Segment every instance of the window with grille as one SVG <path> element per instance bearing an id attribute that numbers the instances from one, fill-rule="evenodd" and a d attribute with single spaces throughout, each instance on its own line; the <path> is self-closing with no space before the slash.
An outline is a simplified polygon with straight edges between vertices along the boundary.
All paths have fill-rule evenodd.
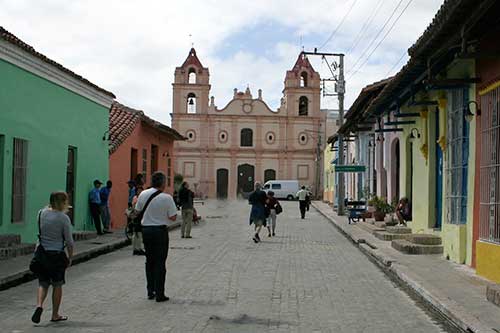
<path id="1" fill-rule="evenodd" d="M 171 158 L 167 152 L 167 186 L 169 187 L 171 186 L 172 170 L 171 166 L 172 162 Z"/>
<path id="2" fill-rule="evenodd" d="M 143 149 L 142 152 L 142 173 L 144 178 L 144 182 L 146 182 L 147 168 L 147 149 Z"/>
<path id="3" fill-rule="evenodd" d="M 500 88 L 497 88 L 481 96 L 481 110 L 482 108 L 481 123 L 480 181 L 480 206 L 479 237 L 481 240 L 500 244 L 500 222 L 499 218 L 500 200 L 500 101 Z"/>
<path id="4" fill-rule="evenodd" d="M 240 146 L 243 147 L 252 147 L 253 145 L 253 133 L 252 129 L 245 128 L 241 130 L 240 141 Z"/>
<path id="5" fill-rule="evenodd" d="M 468 100 L 468 89 L 456 89 L 449 92 L 449 108 L 447 113 L 448 137 L 446 170 L 447 174 L 446 199 L 446 222 L 452 224 L 465 224 L 467 217 L 467 194 L 468 162 L 469 152 L 468 147 L 469 125 L 464 117 L 464 105 L 466 105 Z"/>
<path id="6" fill-rule="evenodd" d="M 157 171 L 158 171 L 158 146 L 153 144 L 151 146 L 151 174 Z"/>
<path id="7" fill-rule="evenodd" d="M 22 139 L 14 138 L 13 157 L 12 193 L 12 217 L 11 219 L 12 223 L 21 223 L 25 222 L 26 191 L 27 165 L 27 156 L 28 142 Z"/>

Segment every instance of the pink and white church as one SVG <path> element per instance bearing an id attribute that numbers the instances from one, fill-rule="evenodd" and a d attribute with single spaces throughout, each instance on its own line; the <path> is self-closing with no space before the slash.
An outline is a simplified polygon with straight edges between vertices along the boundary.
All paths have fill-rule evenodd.
<path id="1" fill-rule="evenodd" d="M 188 139 L 175 142 L 175 172 L 184 176 L 198 196 L 206 198 L 224 198 L 233 199 L 252 191 L 254 182 L 277 179 L 286 180 L 298 180 L 300 184 L 308 186 L 314 191 L 317 185 L 321 194 L 321 187 L 323 163 L 321 157 L 324 146 L 321 142 L 326 142 L 326 113 L 320 111 L 321 87 L 319 73 L 315 71 L 306 56 L 301 53 L 292 69 L 286 72 L 281 103 L 277 110 L 271 110 L 262 97 L 260 88 L 255 98 L 248 87 L 244 93 L 235 89 L 233 99 L 223 108 L 216 107 L 214 96 L 210 96 L 210 80 L 209 69 L 203 66 L 193 47 L 183 64 L 175 69 L 175 77 L 173 85 L 173 102 L 172 127 Z"/>

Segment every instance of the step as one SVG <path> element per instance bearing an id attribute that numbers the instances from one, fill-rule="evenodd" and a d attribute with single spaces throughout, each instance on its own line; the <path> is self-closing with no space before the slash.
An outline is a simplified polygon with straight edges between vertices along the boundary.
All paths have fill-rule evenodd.
<path id="1" fill-rule="evenodd" d="M 387 223 L 383 222 L 374 221 L 373 224 L 378 227 L 381 228 L 385 229 L 387 225 L 385 224 Z"/>
<path id="2" fill-rule="evenodd" d="M 398 234 L 411 234 L 411 228 L 402 226 L 388 226 L 385 228 L 387 232 Z"/>
<path id="3" fill-rule="evenodd" d="M 422 255 L 425 254 L 443 254 L 443 246 L 439 245 L 428 245 L 418 244 L 412 243 L 405 239 L 396 239 L 391 242 L 391 246 L 395 249 L 401 252 L 408 254 Z"/>
<path id="4" fill-rule="evenodd" d="M 381 240 L 387 241 L 391 241 L 397 239 L 405 239 L 407 236 L 407 234 L 397 233 L 392 233 L 385 231 L 378 231 L 374 232 L 374 234 L 375 237 Z"/>
<path id="5" fill-rule="evenodd" d="M 0 235 L 0 248 L 4 248 L 9 247 L 15 245 L 19 245 L 21 242 L 21 236 L 17 234 L 4 234 Z"/>
<path id="6" fill-rule="evenodd" d="M 88 231 L 77 231 L 73 232 L 73 237 L 74 241 L 79 241 L 92 239 L 97 238 L 97 234 L 96 232 Z"/>
<path id="7" fill-rule="evenodd" d="M 435 235 L 429 234 L 411 234 L 406 237 L 407 240 L 415 244 L 428 245 L 441 245 L 442 241 L 440 237 Z"/>
<path id="8" fill-rule="evenodd" d="M 3 260 L 15 257 L 26 255 L 33 253 L 35 248 L 35 244 L 32 244 L 23 243 L 12 246 L 0 248 L 0 260 Z"/>
<path id="9" fill-rule="evenodd" d="M 357 224 L 358 226 L 367 231 L 371 233 L 373 233 L 377 231 L 383 231 L 386 229 L 378 227 L 375 225 L 367 222 L 359 221 Z"/>

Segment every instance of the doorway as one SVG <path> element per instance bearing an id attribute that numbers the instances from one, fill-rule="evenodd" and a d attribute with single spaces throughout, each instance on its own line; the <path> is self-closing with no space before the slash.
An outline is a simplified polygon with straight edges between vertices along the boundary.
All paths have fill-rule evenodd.
<path id="1" fill-rule="evenodd" d="M 220 199 L 227 199 L 228 195 L 228 170 L 226 169 L 218 169 L 217 172 L 216 180 L 217 186 L 217 198 Z"/>
<path id="2" fill-rule="evenodd" d="M 442 217 L 443 209 L 442 205 L 443 185 L 443 151 L 441 150 L 441 146 L 437 143 L 439 139 L 440 118 L 438 113 L 435 118 L 436 120 L 435 141 L 436 143 L 436 158 L 435 169 L 436 179 L 435 197 L 436 195 L 435 206 L 436 220 L 434 228 L 441 229 L 442 223 Z"/>
<path id="3" fill-rule="evenodd" d="M 391 182 L 391 198 L 388 198 L 391 202 L 395 200 L 399 201 L 400 197 L 400 143 L 399 139 L 395 139 L 392 143 L 392 150 L 391 154 L 392 158 L 391 177 L 392 175 Z"/>
<path id="4" fill-rule="evenodd" d="M 75 206 L 74 208 L 75 199 L 74 201 L 75 192 L 76 174 L 75 170 L 76 154 L 76 148 L 69 146 L 68 149 L 67 160 L 66 183 L 66 192 L 68 195 L 68 201 L 69 207 L 67 215 L 70 219 L 72 224 L 74 225 L 74 214 Z"/>
<path id="5" fill-rule="evenodd" d="M 254 177 L 255 169 L 253 165 L 246 164 L 238 165 L 238 176 L 237 195 L 241 195 L 245 198 L 247 198 L 254 188 Z"/>

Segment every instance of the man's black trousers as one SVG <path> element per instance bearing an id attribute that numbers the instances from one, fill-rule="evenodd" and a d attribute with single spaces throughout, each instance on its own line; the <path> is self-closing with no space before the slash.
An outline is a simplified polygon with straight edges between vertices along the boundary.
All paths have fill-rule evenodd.
<path id="1" fill-rule="evenodd" d="M 300 200 L 299 203 L 299 207 L 301 215 L 301 218 L 304 219 L 305 217 L 306 210 L 307 206 L 307 201 Z"/>
<path id="2" fill-rule="evenodd" d="M 147 282 L 147 288 L 148 296 L 155 294 L 157 299 L 163 297 L 164 295 L 166 272 L 166 260 L 168 255 L 169 241 L 168 231 L 166 226 L 142 226 L 143 241 L 146 254 L 146 262 L 145 267 Z"/>
<path id="3" fill-rule="evenodd" d="M 92 218 L 93 221 L 96 229 L 96 231 L 98 234 L 102 234 L 101 222 L 100 213 L 100 209 L 99 204 L 94 203 L 90 203 L 90 210 Z"/>

